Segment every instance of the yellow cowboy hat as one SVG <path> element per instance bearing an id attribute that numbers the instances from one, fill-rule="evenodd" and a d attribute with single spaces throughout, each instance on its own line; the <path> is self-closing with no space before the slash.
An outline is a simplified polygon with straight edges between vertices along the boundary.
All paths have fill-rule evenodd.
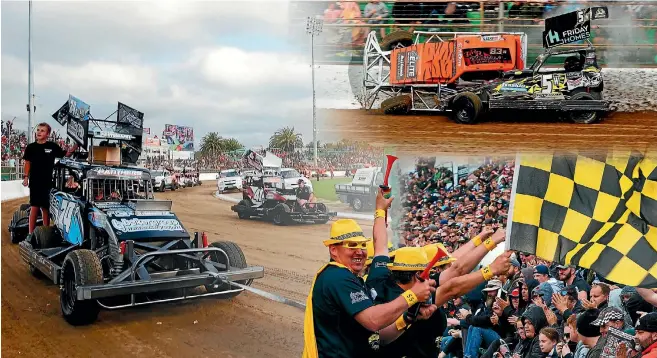
<path id="1" fill-rule="evenodd" d="M 435 243 L 427 245 L 422 247 L 429 261 L 431 261 L 438 251 L 441 250 L 448 255 L 443 257 L 434 264 L 433 267 L 437 267 L 445 265 L 453 262 L 458 260 L 452 256 L 451 256 L 443 244 L 439 243 Z"/>
<path id="2" fill-rule="evenodd" d="M 403 247 L 396 250 L 393 262 L 389 263 L 388 266 L 391 271 L 423 271 L 426 267 L 429 261 L 425 252 L 421 247 Z"/>
<path id="3" fill-rule="evenodd" d="M 331 225 L 330 239 L 324 240 L 323 243 L 327 247 L 334 244 L 347 242 L 356 243 L 365 243 L 372 240 L 365 237 L 361 228 L 354 219 L 339 219 Z"/>
<path id="4" fill-rule="evenodd" d="M 365 265 L 371 265 L 372 261 L 374 257 L 374 250 L 373 241 L 368 241 L 366 245 L 367 253 L 367 257 Z M 389 240 L 388 245 L 389 257 L 392 258 L 395 256 L 395 252 L 396 250 L 391 242 Z"/>

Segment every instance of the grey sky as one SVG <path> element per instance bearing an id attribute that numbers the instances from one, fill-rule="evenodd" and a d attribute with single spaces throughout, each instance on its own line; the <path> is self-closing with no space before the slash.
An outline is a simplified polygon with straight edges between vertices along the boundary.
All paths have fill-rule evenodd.
<path id="1" fill-rule="evenodd" d="M 120 1 L 76 1 L 66 2 L 34 1 L 33 6 L 33 56 L 35 92 L 37 99 L 36 121 L 47 121 L 62 132 L 66 131 L 50 117 L 67 99 L 69 93 L 90 104 L 93 117 L 104 117 L 112 113 L 120 101 L 145 113 L 145 127 L 150 127 L 152 132 L 161 133 L 165 124 L 189 125 L 195 128 L 196 143 L 207 131 L 216 131 L 226 137 L 235 137 L 247 146 L 265 144 L 276 129 L 291 124 L 304 135 L 304 143 L 312 140 L 312 120 L 309 43 L 303 40 L 305 24 L 295 30 L 295 41 L 291 40 L 288 4 L 282 1 L 250 2 L 213 1 L 209 2 L 175 1 L 142 2 Z M 28 35 L 28 1 L 3 1 L 1 5 L 2 19 L 2 118 L 7 120 L 17 115 L 17 126 L 26 127 Z"/>

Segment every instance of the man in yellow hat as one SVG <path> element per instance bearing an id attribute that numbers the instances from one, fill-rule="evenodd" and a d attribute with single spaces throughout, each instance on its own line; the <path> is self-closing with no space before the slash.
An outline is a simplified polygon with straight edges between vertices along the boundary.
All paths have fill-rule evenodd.
<path id="1" fill-rule="evenodd" d="M 335 357 L 362 357 L 374 355 L 380 345 L 396 339 L 403 331 L 399 330 L 394 322 L 400 322 L 408 308 L 419 302 L 426 301 L 434 290 L 435 282 L 431 280 L 416 283 L 397 297 L 384 304 L 375 306 L 371 296 L 371 292 L 359 275 L 363 269 L 367 255 L 365 249 L 368 240 L 355 220 L 341 219 L 333 223 L 330 238 L 324 241 L 324 245 L 328 247 L 331 261 L 319 270 L 313 282 L 307 299 L 304 323 L 304 358 Z"/>

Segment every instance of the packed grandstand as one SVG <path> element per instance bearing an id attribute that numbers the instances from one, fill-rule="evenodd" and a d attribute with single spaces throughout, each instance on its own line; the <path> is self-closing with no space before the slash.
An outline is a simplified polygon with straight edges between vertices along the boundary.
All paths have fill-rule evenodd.
<path id="1" fill-rule="evenodd" d="M 316 168 L 313 159 L 313 151 L 307 148 L 291 151 L 287 151 L 274 148 L 264 148 L 282 159 L 283 166 L 293 168 L 308 177 L 314 172 L 329 176 L 335 171 L 345 171 L 352 174 L 360 167 L 371 166 L 381 166 L 383 159 L 381 149 L 360 143 L 335 143 L 331 145 L 324 144 L 319 150 Z M 150 169 L 165 169 L 175 174 L 184 172 L 201 172 L 205 171 L 214 172 L 218 170 L 235 169 L 242 169 L 242 163 L 241 158 L 245 150 L 241 149 L 209 155 L 199 151 L 194 154 L 195 159 L 173 159 L 164 155 L 156 156 L 142 156 L 141 165 Z M 2 121 L 2 180 L 13 180 L 21 177 L 23 165 L 22 154 L 27 144 L 27 138 L 24 131 L 16 130 L 13 120 Z M 57 130 L 53 130 L 49 139 L 66 149 L 72 144 L 61 135 Z"/>
<path id="2" fill-rule="evenodd" d="M 503 9 L 499 9 L 499 1 L 322 1 L 308 3 L 305 7 L 311 7 L 313 13 L 323 18 L 325 25 L 325 34 L 318 39 L 325 55 L 320 61 L 333 62 L 358 61 L 368 33 L 375 30 L 380 39 L 400 26 L 419 31 L 453 31 L 466 32 L 499 31 L 526 32 L 529 37 L 529 58 L 533 58 L 541 51 L 541 27 L 545 18 L 573 10 L 588 3 L 607 6 L 612 15 L 608 21 L 596 26 L 592 34 L 592 41 L 598 48 L 601 63 L 612 63 L 616 65 L 657 65 L 657 8 L 643 3 L 624 1 L 571 1 L 567 0 L 509 1 Z"/>
<path id="3" fill-rule="evenodd" d="M 627 357 L 654 357 L 657 350 L 657 342 L 654 338 L 657 326 L 657 294 L 654 290 L 620 285 L 606 280 L 594 271 L 555 263 L 539 259 L 534 255 L 516 252 L 511 260 L 512 268 L 507 275 L 496 276 L 468 293 L 442 306 L 447 318 L 447 328 L 435 338 L 441 350 L 439 357 L 507 357 L 522 358 L 545 357 L 617 357 L 618 344 L 622 342 L 632 350 Z M 474 170 L 459 174 L 455 184 L 452 168 L 434 164 L 436 159 L 420 158 L 414 170 L 400 177 L 400 184 L 404 186 L 402 199 L 405 210 L 402 227 L 402 240 L 398 246 L 418 247 L 440 242 L 451 253 L 485 230 L 506 229 L 515 165 L 515 158 L 491 158 Z M 649 334 L 645 337 L 646 323 L 650 325 Z M 642 322 L 638 319 L 650 313 Z"/>

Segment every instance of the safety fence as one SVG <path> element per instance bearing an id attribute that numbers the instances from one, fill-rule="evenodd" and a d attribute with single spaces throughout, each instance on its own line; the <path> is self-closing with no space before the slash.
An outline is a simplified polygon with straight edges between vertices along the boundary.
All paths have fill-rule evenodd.
<path id="1" fill-rule="evenodd" d="M 657 67 L 657 1 L 513 1 L 462 1 L 432 0 L 419 2 L 383 0 L 379 2 L 384 8 L 369 2 L 318 2 L 297 4 L 296 15 L 302 13 L 322 17 L 324 21 L 322 34 L 315 38 L 316 62 L 327 64 L 362 63 L 363 47 L 368 32 L 375 31 L 379 39 L 397 29 L 424 31 L 459 32 L 522 32 L 528 35 L 528 57 L 530 61 L 542 52 L 542 32 L 544 28 L 543 19 L 578 9 L 593 6 L 606 6 L 609 11 L 609 19 L 597 19 L 592 25 L 591 40 L 598 50 L 599 63 L 604 66 L 623 67 Z M 586 47 L 585 43 L 577 43 L 563 48 L 579 48 Z"/>
<path id="2" fill-rule="evenodd" d="M 16 166 L 4 166 L 4 165 L 0 167 L 1 176 L 1 180 L 3 181 L 14 180 L 22 180 L 24 171 L 23 167 L 18 165 Z"/>

